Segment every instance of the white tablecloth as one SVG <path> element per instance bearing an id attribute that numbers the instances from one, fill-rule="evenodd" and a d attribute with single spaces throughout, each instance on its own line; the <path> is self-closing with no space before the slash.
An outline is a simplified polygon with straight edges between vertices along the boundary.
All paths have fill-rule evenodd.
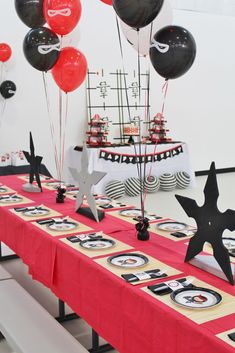
<path id="1" fill-rule="evenodd" d="M 138 177 L 137 167 L 136 164 L 130 164 L 114 162 L 100 158 L 100 151 L 103 150 L 125 155 L 135 155 L 137 150 L 137 154 L 148 154 L 160 152 L 171 149 L 182 144 L 183 152 L 160 161 L 150 162 L 146 164 L 146 175 L 154 175 L 159 176 L 165 173 L 171 173 L 173 174 L 180 171 L 185 171 L 190 175 L 191 181 L 190 186 L 195 185 L 195 178 L 194 173 L 191 167 L 187 145 L 184 143 L 172 143 L 170 144 L 160 144 L 155 147 L 155 145 L 141 145 L 141 152 L 138 145 L 136 145 L 136 152 L 134 146 L 109 147 L 95 148 L 88 148 L 89 160 L 89 172 L 92 172 L 93 170 L 106 172 L 107 174 L 98 184 L 94 186 L 93 192 L 101 194 L 104 194 L 105 190 L 105 185 L 112 180 L 119 180 L 123 181 L 130 177 Z M 72 146 L 67 152 L 66 161 L 68 166 L 80 169 L 81 151 L 75 151 Z M 66 182 L 75 183 L 70 174 L 66 175 Z M 142 165 L 142 171 L 143 169 L 143 163 Z"/>

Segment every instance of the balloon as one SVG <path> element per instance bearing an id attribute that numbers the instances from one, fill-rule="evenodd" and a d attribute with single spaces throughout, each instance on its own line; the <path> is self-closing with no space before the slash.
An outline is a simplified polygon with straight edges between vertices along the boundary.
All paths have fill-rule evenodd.
<path id="1" fill-rule="evenodd" d="M 15 83 L 9 80 L 5 81 L 3 81 L 0 86 L 0 92 L 2 96 L 6 99 L 10 98 L 15 95 L 16 90 L 16 86 Z"/>
<path id="2" fill-rule="evenodd" d="M 85 56 L 78 50 L 72 47 L 66 47 L 61 50 L 60 56 L 55 66 L 53 67 L 52 72 L 53 77 L 58 86 L 65 92 L 70 92 L 74 90 L 80 86 L 84 80 L 86 76 L 87 72 L 87 62 Z"/>
<path id="3" fill-rule="evenodd" d="M 48 24 L 54 32 L 61 35 L 65 35 L 71 32 L 76 26 L 80 19 L 81 15 L 81 5 L 80 0 L 44 0 L 44 15 Z"/>
<path id="4" fill-rule="evenodd" d="M 9 45 L 5 43 L 0 43 L 0 61 L 2 62 L 6 62 L 10 58 L 12 53 L 11 49 Z"/>
<path id="5" fill-rule="evenodd" d="M 153 20 L 158 14 L 163 4 L 164 0 L 113 0 L 113 7 L 120 19 L 128 25 L 135 28 L 140 28 L 144 27 L 153 21 Z"/>
<path id="6" fill-rule="evenodd" d="M 31 28 L 41 26 L 46 22 L 44 17 L 43 14 L 43 1 L 45 0 L 15 0 L 15 8 L 18 15 L 24 24 Z"/>
<path id="7" fill-rule="evenodd" d="M 167 79 L 173 79 L 179 77 L 188 71 L 192 65 L 194 61 L 196 54 L 196 44 L 194 39 L 192 35 L 189 31 L 182 27 L 176 26 L 167 26 L 159 30 L 154 36 L 150 48 L 150 56 L 151 62 L 155 70 L 162 76 Z"/>
<path id="8" fill-rule="evenodd" d="M 112 0 L 101 0 L 102 2 L 108 5 L 112 5 Z"/>
<path id="9" fill-rule="evenodd" d="M 149 49 L 150 41 L 155 33 L 160 29 L 165 26 L 171 24 L 173 20 L 173 12 L 172 7 L 169 0 L 165 0 L 161 9 L 157 17 L 153 20 L 151 24 L 141 29 L 137 32 L 137 30 L 125 24 L 124 22 L 120 21 L 121 29 L 127 40 L 132 46 L 136 50 L 141 54 L 145 56 L 149 54 Z"/>
<path id="10" fill-rule="evenodd" d="M 60 52 L 60 41 L 57 35 L 49 29 L 44 27 L 37 27 L 39 28 L 34 28 L 29 31 L 25 37 L 23 45 L 24 54 L 29 63 L 36 69 L 42 71 L 47 71 L 51 69 L 55 64 L 59 56 Z"/>

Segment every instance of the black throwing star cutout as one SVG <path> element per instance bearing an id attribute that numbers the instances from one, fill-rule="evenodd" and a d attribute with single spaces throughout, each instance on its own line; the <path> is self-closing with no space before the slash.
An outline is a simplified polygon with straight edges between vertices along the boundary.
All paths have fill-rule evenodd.
<path id="1" fill-rule="evenodd" d="M 232 231 L 235 230 L 235 211 L 230 209 L 226 210 L 223 214 L 217 209 L 217 202 L 219 194 L 216 175 L 215 164 L 216 163 L 212 162 L 204 190 L 205 201 L 202 207 L 198 206 L 195 200 L 185 197 L 179 195 L 175 195 L 178 201 L 185 211 L 188 216 L 194 218 L 197 224 L 197 233 L 190 239 L 185 259 L 185 263 L 189 261 L 203 250 L 203 246 L 205 242 L 209 242 L 213 249 L 213 253 L 216 260 L 231 284 L 234 284 L 234 280 L 231 268 L 229 253 L 222 241 L 222 235 L 225 229 Z"/>
<path id="2" fill-rule="evenodd" d="M 34 180 L 34 175 L 36 180 L 38 186 L 41 190 L 42 191 L 41 183 L 39 173 L 39 168 L 43 157 L 39 156 L 35 156 L 35 152 L 33 140 L 31 132 L 30 133 L 30 153 L 26 151 L 23 151 L 25 157 L 30 165 L 30 169 L 29 180 L 30 184 L 32 184 Z"/>

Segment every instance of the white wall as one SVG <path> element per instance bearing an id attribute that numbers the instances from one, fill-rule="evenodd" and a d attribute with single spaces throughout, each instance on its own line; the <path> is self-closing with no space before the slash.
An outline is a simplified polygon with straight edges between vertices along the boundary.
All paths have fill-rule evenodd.
<path id="1" fill-rule="evenodd" d="M 235 90 L 234 86 L 235 66 L 234 62 L 235 52 L 234 38 L 235 28 L 234 17 L 201 14 L 176 10 L 174 14 L 174 24 L 180 25 L 191 31 L 197 41 L 197 55 L 195 63 L 189 72 L 180 78 L 169 82 L 169 91 L 166 103 L 165 114 L 173 139 L 188 142 L 193 168 L 197 170 L 208 169 L 211 161 L 215 160 L 217 168 L 230 167 L 235 165 L 233 150 L 234 146 Z M 8 71 L 4 73 L 4 79 L 13 80 L 17 86 L 17 92 L 15 96 L 7 101 L 0 132 L 0 152 L 29 148 L 28 134 L 31 129 L 34 137 L 37 154 L 45 156 L 43 161 L 53 173 L 55 172 L 53 151 L 51 141 L 48 117 L 43 87 L 42 73 L 32 68 L 24 58 L 22 44 L 25 35 L 29 29 L 22 23 L 15 13 L 14 0 L 1 0 L 2 5 L 0 15 L 0 42 L 7 42 L 13 50 L 13 56 L 6 65 Z M 98 0 L 81 0 L 83 7 L 82 17 L 78 26 L 63 42 L 75 46 L 83 51 L 86 56 L 91 69 L 109 68 L 113 69 L 122 66 L 117 33 L 115 16 L 111 7 Z M 85 84 L 77 90 L 69 94 L 69 114 L 66 145 L 66 151 L 70 146 L 82 143 L 87 120 L 86 111 Z M 164 80 L 152 71 L 152 83 L 151 87 L 152 103 L 151 116 L 160 110 L 162 101 L 161 88 Z M 54 118 L 58 130 L 58 89 L 48 73 L 47 78 L 51 109 L 51 114 Z M 134 68 L 138 60 L 135 51 L 127 45 L 123 38 L 126 68 Z"/>

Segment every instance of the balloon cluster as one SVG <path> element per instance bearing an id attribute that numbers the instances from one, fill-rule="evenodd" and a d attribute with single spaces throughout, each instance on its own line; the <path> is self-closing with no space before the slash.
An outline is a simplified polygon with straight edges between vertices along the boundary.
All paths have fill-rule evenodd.
<path id="1" fill-rule="evenodd" d="M 0 86 L 0 93 L 2 96 L 2 97 L 6 99 L 10 98 L 14 95 L 16 91 L 16 87 L 15 83 L 9 80 L 5 80 L 7 81 L 3 81 Z M 12 51 L 10 46 L 6 43 L 0 43 L 0 62 L 3 63 L 4 63 L 9 60 L 12 54 Z"/>
<path id="2" fill-rule="evenodd" d="M 15 5 L 16 11 L 19 17 L 27 26 L 31 28 L 24 38 L 23 47 L 24 54 L 28 62 L 37 70 L 46 72 L 52 69 L 52 74 L 56 83 L 63 91 L 67 93 L 72 91 L 79 87 L 84 80 L 87 72 L 87 62 L 85 57 L 82 52 L 75 48 L 71 47 L 61 48 L 61 42 L 59 36 L 67 35 L 75 28 L 81 17 L 81 5 L 80 0 L 15 0 Z M 44 27 L 46 21 L 50 28 Z"/>
<path id="3" fill-rule="evenodd" d="M 145 56 L 149 54 L 151 62 L 155 70 L 163 77 L 167 80 L 177 78 L 187 72 L 194 62 L 196 54 L 196 43 L 191 33 L 183 27 L 171 25 L 172 21 L 172 10 L 168 0 L 100 0 L 108 5 L 112 5 L 117 15 L 121 20 L 121 28 L 127 40 L 138 53 Z"/>

